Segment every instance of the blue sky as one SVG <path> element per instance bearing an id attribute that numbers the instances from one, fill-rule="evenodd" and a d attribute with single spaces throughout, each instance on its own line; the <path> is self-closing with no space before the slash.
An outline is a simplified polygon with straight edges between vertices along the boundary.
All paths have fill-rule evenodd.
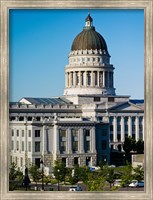
<path id="1" fill-rule="evenodd" d="M 62 10 L 52 9 L 31 10 L 14 9 L 10 11 L 9 35 L 10 59 L 10 101 L 17 101 L 24 97 L 53 97 L 63 95 L 65 83 L 65 65 L 68 64 L 68 55 L 70 51 L 72 43 L 77 34 L 81 32 L 85 24 L 85 19 L 90 11 L 96 31 L 100 33 L 104 38 L 107 44 L 108 50 L 111 57 L 111 64 L 113 64 L 115 68 L 114 77 L 114 87 L 115 85 L 117 95 L 130 95 L 132 99 L 144 99 L 144 14 L 143 10 L 122 10 L 108 9 L 110 10 L 96 9 L 87 10 L 81 9 L 70 9 Z"/>

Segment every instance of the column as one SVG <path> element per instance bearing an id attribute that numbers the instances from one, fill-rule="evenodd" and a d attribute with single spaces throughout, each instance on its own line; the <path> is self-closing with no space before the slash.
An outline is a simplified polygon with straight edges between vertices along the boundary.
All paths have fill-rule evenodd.
<path id="1" fill-rule="evenodd" d="M 81 71 L 79 71 L 78 74 L 79 80 L 79 84 L 77 85 L 81 86 L 82 85 L 81 81 L 82 83 L 81 76 Z"/>
<path id="2" fill-rule="evenodd" d="M 76 78 L 77 72 L 74 71 L 72 74 L 73 74 L 73 85 L 75 88 L 76 84 Z"/>
<path id="3" fill-rule="evenodd" d="M 103 87 L 105 87 L 105 71 L 103 71 Z"/>
<path id="4" fill-rule="evenodd" d="M 128 138 L 129 136 L 132 137 L 132 118 L 133 117 L 129 116 L 128 121 Z"/>
<path id="5" fill-rule="evenodd" d="M 93 87 L 97 86 L 95 84 L 95 72 L 93 72 Z"/>
<path id="6" fill-rule="evenodd" d="M 96 153 L 96 140 L 95 131 L 95 127 L 93 127 L 91 131 L 90 138 L 91 143 L 90 141 L 91 147 L 91 151 L 92 153 Z"/>
<path id="7" fill-rule="evenodd" d="M 72 143 L 71 130 L 72 129 L 68 128 L 67 131 L 66 135 L 67 134 L 66 140 L 67 146 L 67 151 L 66 149 L 67 153 L 72 153 Z"/>
<path id="8" fill-rule="evenodd" d="M 94 85 L 93 75 L 93 71 L 91 71 L 91 87 L 95 86 Z"/>
<path id="9" fill-rule="evenodd" d="M 84 133 L 82 128 L 80 128 L 79 131 L 79 153 L 84 153 Z"/>
<path id="10" fill-rule="evenodd" d="M 97 86 L 99 87 L 100 86 L 99 81 L 99 71 L 97 71 Z"/>
<path id="11" fill-rule="evenodd" d="M 139 139 L 139 117 L 137 115 L 135 120 L 136 132 L 136 137 L 135 138 L 137 142 Z"/>
<path id="12" fill-rule="evenodd" d="M 113 120 L 113 142 L 117 142 L 117 117 L 115 116 Z"/>
<path id="13" fill-rule="evenodd" d="M 67 84 L 68 88 L 70 85 L 70 73 L 68 71 L 67 76 L 67 82 L 68 86 Z"/>
<path id="14" fill-rule="evenodd" d="M 142 123 L 142 138 L 144 142 L 144 118 L 143 116 Z"/>
<path id="15" fill-rule="evenodd" d="M 125 140 L 125 130 L 124 117 L 122 115 L 121 120 L 121 142 L 124 142 Z"/>
<path id="16" fill-rule="evenodd" d="M 54 152 L 55 154 L 59 154 L 60 153 L 59 148 L 59 130 L 57 125 L 55 123 L 54 125 L 54 137 L 55 135 L 54 140 Z"/>

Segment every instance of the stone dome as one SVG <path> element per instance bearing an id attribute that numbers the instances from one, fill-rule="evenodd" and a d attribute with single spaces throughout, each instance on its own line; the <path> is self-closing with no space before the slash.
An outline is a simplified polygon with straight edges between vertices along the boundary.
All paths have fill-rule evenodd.
<path id="1" fill-rule="evenodd" d="M 95 50 L 95 49 L 104 51 L 108 54 L 107 47 L 106 43 L 104 39 L 99 33 L 95 31 L 95 27 L 92 26 L 92 21 L 93 21 L 89 13 L 86 19 L 86 24 L 82 32 L 77 35 L 74 40 L 71 47 L 71 51 L 80 50 Z"/>

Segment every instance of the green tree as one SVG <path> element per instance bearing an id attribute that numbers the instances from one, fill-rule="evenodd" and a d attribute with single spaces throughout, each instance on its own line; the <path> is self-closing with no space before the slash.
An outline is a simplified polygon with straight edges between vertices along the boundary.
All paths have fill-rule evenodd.
<path id="1" fill-rule="evenodd" d="M 133 174 L 134 172 L 133 177 L 133 179 L 138 181 L 143 180 L 144 180 L 144 170 L 142 166 L 140 165 L 139 165 L 135 168 L 133 168 Z"/>
<path id="2" fill-rule="evenodd" d="M 19 168 L 17 168 L 17 166 L 14 162 L 12 163 L 11 164 L 11 165 L 9 169 L 9 190 L 15 190 L 13 189 L 17 188 L 18 184 L 22 185 L 21 184 L 23 180 L 23 174 Z"/>
<path id="3" fill-rule="evenodd" d="M 61 182 L 64 181 L 65 183 L 66 173 L 67 175 L 67 170 L 65 165 L 62 161 L 56 160 L 53 168 L 53 171 L 55 178 Z"/>
<path id="4" fill-rule="evenodd" d="M 86 179 L 86 183 L 85 181 L 88 191 L 103 191 L 106 186 L 106 180 L 104 176 L 100 176 L 102 175 L 98 172 L 92 172 L 88 173 L 88 178 Z"/>
<path id="5" fill-rule="evenodd" d="M 125 137 L 125 140 L 123 144 L 123 149 L 127 155 L 128 154 L 134 149 L 135 149 L 135 140 L 131 137 Z"/>
<path id="6" fill-rule="evenodd" d="M 136 150 L 138 154 L 143 154 L 144 152 L 144 141 L 141 140 L 143 139 L 139 139 L 136 143 Z"/>
<path id="7" fill-rule="evenodd" d="M 36 188 L 37 186 L 38 181 L 41 179 L 41 173 L 37 165 L 31 164 L 30 168 L 29 169 L 30 174 L 33 180 L 36 184 Z"/>
<path id="8" fill-rule="evenodd" d="M 125 167 L 123 167 L 121 171 L 121 175 L 122 185 L 123 187 L 128 185 L 132 180 L 133 179 L 132 174 L 132 169 L 133 169 L 131 164 L 127 162 Z"/>
<path id="9" fill-rule="evenodd" d="M 107 182 L 108 182 L 110 186 L 110 191 L 112 187 L 112 186 L 115 181 L 116 175 L 115 177 L 115 172 L 114 168 L 108 166 L 108 165 L 109 164 L 105 165 L 103 169 L 103 173 Z"/>

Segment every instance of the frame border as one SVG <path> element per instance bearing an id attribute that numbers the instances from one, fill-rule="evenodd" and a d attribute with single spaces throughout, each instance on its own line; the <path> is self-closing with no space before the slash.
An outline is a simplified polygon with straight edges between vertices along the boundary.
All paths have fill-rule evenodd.
<path id="1" fill-rule="evenodd" d="M 1 160 L 0 165 L 0 189 L 1 199 L 5 200 L 8 199 L 55 199 L 68 199 L 66 200 L 72 199 L 79 200 L 93 199 L 97 200 L 103 199 L 118 200 L 122 199 L 143 200 L 149 200 L 153 199 L 153 132 L 152 134 L 153 126 L 153 0 L 100 0 L 94 1 L 88 0 L 84 1 L 78 0 L 31 0 L 0 0 L 0 25 L 1 29 L 0 40 L 0 105 L 0 156 Z M 144 46 L 145 54 L 145 70 L 144 75 L 145 79 L 144 84 L 145 92 L 144 96 L 145 102 L 144 114 L 145 120 L 145 125 L 144 129 L 146 134 L 145 137 L 145 188 L 144 192 L 83 192 L 79 193 L 57 192 L 11 192 L 8 191 L 8 157 L 9 153 L 8 144 L 9 137 L 7 135 L 9 132 L 9 63 L 9 9 L 86 9 L 84 8 L 103 9 L 144 9 L 145 25 L 145 48 Z"/>

